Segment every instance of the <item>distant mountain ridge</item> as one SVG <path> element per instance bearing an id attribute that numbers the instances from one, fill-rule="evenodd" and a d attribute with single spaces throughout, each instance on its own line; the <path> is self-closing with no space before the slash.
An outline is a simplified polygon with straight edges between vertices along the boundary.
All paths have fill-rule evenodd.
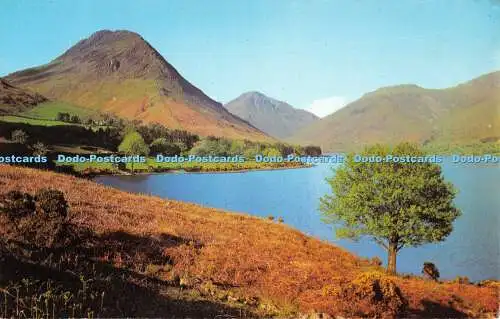
<path id="1" fill-rule="evenodd" d="M 245 93 L 224 105 L 232 113 L 247 121 L 254 126 L 266 133 L 277 138 L 285 138 L 290 136 L 303 127 L 319 119 L 316 115 L 304 110 L 295 108 L 287 103 L 282 101 L 277 100 L 267 96 L 259 92 L 254 91 Z"/>
<path id="2" fill-rule="evenodd" d="M 0 114 L 11 114 L 23 111 L 31 107 L 44 102 L 48 101 L 48 99 L 40 94 L 19 88 L 14 86 L 5 80 L 0 77 Z"/>
<path id="3" fill-rule="evenodd" d="M 453 143 L 460 144 L 484 141 L 500 141 L 500 70 L 479 77 L 457 86 L 444 89 L 428 89 L 413 85 L 400 85 L 381 88 L 365 95 L 336 112 L 301 130 L 288 140 L 303 144 L 312 143 L 321 146 L 324 151 L 341 151 L 360 150 L 364 145 L 376 143 L 387 143 L 391 144 L 401 141 L 442 144 Z"/>
<path id="4" fill-rule="evenodd" d="M 221 104 L 213 100 L 181 76 L 179 72 L 171 65 L 147 42 L 138 34 L 128 31 L 116 31 L 102 30 L 80 41 L 60 56 L 48 64 L 13 73 L 5 77 L 13 84 L 23 88 L 29 88 L 41 93 L 50 98 L 72 103 L 81 106 L 115 114 L 127 118 L 161 123 L 173 128 L 182 128 L 203 135 L 212 135 L 254 139 L 270 139 L 250 124 L 228 112 Z"/>

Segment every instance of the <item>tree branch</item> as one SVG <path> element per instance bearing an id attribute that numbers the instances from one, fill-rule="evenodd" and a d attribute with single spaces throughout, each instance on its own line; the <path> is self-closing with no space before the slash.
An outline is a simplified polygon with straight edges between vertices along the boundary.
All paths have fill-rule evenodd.
<path id="1" fill-rule="evenodd" d="M 388 246 L 381 240 L 375 237 L 373 237 L 373 240 L 378 244 L 387 250 L 388 248 Z"/>

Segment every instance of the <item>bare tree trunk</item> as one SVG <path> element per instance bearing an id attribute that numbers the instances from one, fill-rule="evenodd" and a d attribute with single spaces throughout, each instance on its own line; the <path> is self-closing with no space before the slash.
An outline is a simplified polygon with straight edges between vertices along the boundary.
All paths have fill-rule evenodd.
<path id="1" fill-rule="evenodd" d="M 396 274 L 396 268 L 397 248 L 397 243 L 391 243 L 393 242 L 389 243 L 388 252 L 388 261 L 387 270 L 389 274 Z"/>

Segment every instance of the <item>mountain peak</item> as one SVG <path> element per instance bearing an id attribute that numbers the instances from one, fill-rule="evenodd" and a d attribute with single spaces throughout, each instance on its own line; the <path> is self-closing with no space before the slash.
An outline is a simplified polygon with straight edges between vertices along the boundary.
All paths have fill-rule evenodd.
<path id="1" fill-rule="evenodd" d="M 162 56 L 156 49 L 137 33 L 126 30 L 101 30 L 80 41 L 50 63 L 10 74 L 6 77 L 13 85 L 35 89 L 52 99 L 60 100 L 85 107 L 102 110 L 124 117 L 138 119 L 148 122 L 158 122 L 174 128 L 190 129 L 194 132 L 201 135 L 233 136 L 239 138 L 261 139 L 265 140 L 270 139 L 248 123 L 231 114 L 219 103 L 209 97 L 188 81 L 170 64 Z"/>
<path id="2" fill-rule="evenodd" d="M 267 107 L 271 106 L 275 107 L 277 105 L 281 103 L 286 103 L 274 99 L 258 91 L 250 91 L 242 94 L 236 99 L 243 100 L 252 101 L 249 103 L 253 103 L 256 107 L 262 106 Z"/>
<path id="3" fill-rule="evenodd" d="M 167 63 L 161 55 L 145 40 L 137 33 L 126 30 L 119 30 L 115 31 L 107 30 L 101 30 L 80 41 L 55 60 L 58 62 L 70 62 L 80 64 L 90 64 L 99 74 L 99 68 L 110 69 L 104 71 L 117 71 L 123 66 L 127 66 L 124 73 L 128 73 L 131 76 L 144 76 L 154 69 L 158 70 L 161 66 L 165 67 Z M 136 68 L 135 72 L 131 72 L 131 68 Z"/>
<path id="4" fill-rule="evenodd" d="M 318 118 L 313 114 L 301 109 L 297 109 L 285 102 L 277 100 L 257 91 L 250 91 L 240 95 L 240 96 L 226 104 L 225 107 L 232 113 L 240 117 L 256 127 L 272 136 L 279 138 L 284 138 L 289 136 L 297 130 L 307 124 Z"/>

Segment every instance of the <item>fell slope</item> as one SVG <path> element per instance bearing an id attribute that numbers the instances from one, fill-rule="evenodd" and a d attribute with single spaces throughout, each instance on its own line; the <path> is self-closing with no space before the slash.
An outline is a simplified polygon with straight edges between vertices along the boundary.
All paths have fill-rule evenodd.
<path id="1" fill-rule="evenodd" d="M 200 90 L 183 78 L 176 69 L 165 60 L 155 49 L 138 34 L 128 31 L 114 31 L 102 30 L 79 42 L 53 61 L 45 65 L 16 72 L 5 77 L 13 83 L 23 88 L 29 88 L 54 99 L 105 112 L 110 112 L 122 117 L 160 123 L 173 128 L 185 129 L 203 135 L 212 135 L 265 140 L 270 138 L 251 125 L 230 113 L 219 103 L 211 99 Z"/>
<path id="2" fill-rule="evenodd" d="M 392 144 L 402 141 L 411 141 L 423 143 L 467 143 L 485 140 L 495 141 L 500 140 L 500 71 L 484 75 L 455 87 L 443 89 L 427 89 L 414 85 L 402 85 L 382 88 L 367 94 L 338 111 L 303 129 L 289 140 L 300 143 L 315 143 L 327 151 L 345 151 L 358 150 L 365 145 L 379 142 Z"/>
<path id="3" fill-rule="evenodd" d="M 40 103 L 47 101 L 47 98 L 37 93 L 31 92 L 28 90 L 24 90 L 14 86 L 5 80 L 0 77 L 0 114 L 12 114 L 22 112 Z"/>
<path id="4" fill-rule="evenodd" d="M 344 299 L 330 293 L 331 289 L 345 285 L 362 273 L 374 269 L 367 261 L 333 245 L 305 235 L 285 225 L 259 218 L 202 207 L 197 205 L 147 196 L 131 194 L 85 180 L 59 174 L 30 169 L 0 165 L 0 183 L 3 191 L 18 190 L 32 193 L 47 185 L 63 191 L 70 205 L 70 218 L 77 228 L 90 228 L 101 239 L 97 259 L 105 261 L 108 265 L 138 275 L 156 278 L 162 282 L 177 274 L 182 276 L 185 289 L 198 289 L 202 292 L 226 290 L 225 300 L 244 300 L 245 305 L 253 305 L 264 318 L 286 313 L 293 317 L 313 311 L 337 315 L 354 311 L 359 315 L 348 317 L 373 317 L 368 310 L 380 306 L 367 299 L 354 304 L 352 299 Z M 405 317 L 459 317 L 472 316 L 485 317 L 487 312 L 494 315 L 498 306 L 498 292 L 495 288 L 453 283 L 438 283 L 417 278 L 392 277 L 408 300 L 409 309 Z M 162 316 L 151 307 L 141 316 Z M 162 271 L 143 272 L 142 265 Z M 110 235 L 121 233 L 117 242 L 112 241 Z M 157 264 L 163 257 L 169 261 L 168 265 Z M 170 304 L 183 304 L 183 300 L 178 298 Z M 233 306 L 241 301 L 232 301 Z"/>
<path id="5" fill-rule="evenodd" d="M 248 92 L 241 95 L 237 98 L 224 105 L 232 113 L 247 121 L 264 132 L 276 138 L 285 138 L 292 135 L 301 128 L 317 120 L 317 116 L 307 111 L 295 108 L 287 103 L 276 100 L 258 92 Z"/>

